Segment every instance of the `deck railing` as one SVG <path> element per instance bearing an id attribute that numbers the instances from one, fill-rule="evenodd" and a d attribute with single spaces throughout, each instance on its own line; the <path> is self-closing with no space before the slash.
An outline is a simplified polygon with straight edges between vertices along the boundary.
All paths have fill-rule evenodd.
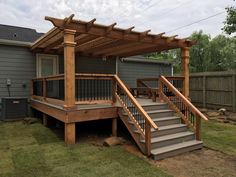
<path id="1" fill-rule="evenodd" d="M 76 74 L 76 81 L 75 92 L 77 103 L 82 103 L 80 104 L 87 103 L 112 103 L 112 97 L 113 83 L 112 85 L 114 75 L 110 74 Z"/>
<path id="2" fill-rule="evenodd" d="M 150 98 L 153 98 L 151 99 L 155 102 L 157 99 L 159 91 L 158 92 L 159 86 L 159 78 L 155 77 L 151 78 L 139 78 L 136 80 L 137 88 L 135 88 L 137 93 L 136 94 L 137 96 L 142 95 L 147 95 L 149 99 Z M 184 77 L 180 76 L 167 76 L 166 79 L 169 80 L 170 83 L 182 93 L 183 93 L 183 85 Z"/>
<path id="3" fill-rule="evenodd" d="M 193 129 L 193 130 L 196 134 L 196 139 L 199 140 L 201 139 L 200 133 L 201 123 L 201 119 L 208 120 L 189 100 L 176 88 L 175 88 L 169 80 L 163 76 L 162 75 L 159 79 L 159 99 L 162 100 L 166 101 L 171 108 L 177 112 L 182 119 L 189 127 Z"/>
<path id="4" fill-rule="evenodd" d="M 114 85 L 113 86 L 114 75 L 110 74 L 83 74 L 77 73 L 75 76 L 75 96 L 76 104 L 81 104 L 108 103 L 112 103 L 112 92 Z M 50 102 L 54 103 L 63 104 L 64 100 L 64 74 L 57 75 L 44 77 L 32 79 L 32 97 L 39 100 Z"/>
<path id="5" fill-rule="evenodd" d="M 115 89 L 115 96 L 118 101 L 121 105 L 131 121 L 132 121 L 137 130 L 145 141 L 145 146 L 147 156 L 148 155 L 150 155 L 151 145 L 151 128 L 158 129 L 158 127 L 157 126 L 146 112 L 141 106 L 124 84 L 119 78 L 119 77 L 115 75 L 114 77 L 116 86 Z"/>
<path id="6" fill-rule="evenodd" d="M 151 77 L 149 78 L 138 78 L 136 81 L 137 87 L 146 87 L 151 89 L 152 88 L 158 88 L 159 86 L 159 78 L 157 77 Z M 182 76 L 166 76 L 165 78 L 170 81 L 171 84 L 181 92 L 183 91 L 183 83 L 184 77 Z"/>
<path id="7" fill-rule="evenodd" d="M 58 75 L 36 78 L 32 80 L 32 97 L 40 100 L 54 103 L 63 104 L 64 98 L 64 75 L 62 74 Z"/>

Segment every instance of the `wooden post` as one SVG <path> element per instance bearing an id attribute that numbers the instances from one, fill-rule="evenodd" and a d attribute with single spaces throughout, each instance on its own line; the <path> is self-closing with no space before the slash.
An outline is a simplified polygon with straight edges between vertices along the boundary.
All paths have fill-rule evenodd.
<path id="1" fill-rule="evenodd" d="M 206 108 L 206 75 L 203 75 L 203 107 Z"/>
<path id="2" fill-rule="evenodd" d="M 182 66 L 182 73 L 184 77 L 183 90 L 183 95 L 187 98 L 189 98 L 189 57 L 190 59 L 189 51 L 189 47 L 183 47 L 185 48 L 181 48 Z"/>
<path id="3" fill-rule="evenodd" d="M 76 44 L 74 40 L 75 32 L 77 31 L 73 30 L 65 29 L 64 32 L 64 80 L 65 100 L 65 107 L 70 107 L 75 105 L 75 46 Z"/>
<path id="4" fill-rule="evenodd" d="M 43 98 L 45 102 L 46 100 L 47 92 L 46 88 L 47 90 L 46 83 L 46 79 L 44 77 L 43 82 Z"/>
<path id="5" fill-rule="evenodd" d="M 48 125 L 48 118 L 47 114 L 43 113 L 43 125 L 46 126 Z"/>
<path id="6" fill-rule="evenodd" d="M 34 93 L 34 82 L 35 81 L 31 80 L 31 99 L 33 97 Z"/>
<path id="7" fill-rule="evenodd" d="M 117 118 L 113 118 L 112 121 L 112 136 L 115 136 L 116 138 L 117 134 Z"/>
<path id="8" fill-rule="evenodd" d="M 76 142 L 76 129 L 75 125 L 76 127 L 75 123 L 65 123 L 65 143 L 68 144 L 75 144 Z"/>
<path id="9" fill-rule="evenodd" d="M 233 74 L 232 77 L 232 105 L 233 107 L 232 109 L 235 113 L 236 111 L 236 74 Z"/>
<path id="10" fill-rule="evenodd" d="M 146 119 L 145 121 L 145 140 L 146 154 L 148 157 L 151 153 L 151 127 L 148 121 Z"/>
<path id="11" fill-rule="evenodd" d="M 201 118 L 200 117 L 196 117 L 196 140 L 201 140 Z"/>
<path id="12" fill-rule="evenodd" d="M 162 102 L 164 101 L 162 96 L 163 86 L 161 82 L 161 79 L 159 79 L 158 89 L 159 101 Z"/>

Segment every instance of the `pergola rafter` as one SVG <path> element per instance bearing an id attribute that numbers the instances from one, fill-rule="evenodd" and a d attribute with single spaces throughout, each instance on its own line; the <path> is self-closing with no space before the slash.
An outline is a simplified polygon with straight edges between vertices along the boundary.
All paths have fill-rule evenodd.
<path id="1" fill-rule="evenodd" d="M 75 44 L 75 52 L 80 52 L 84 54 L 96 56 L 103 56 L 112 57 L 119 56 L 121 57 L 126 56 L 130 56 L 136 54 L 144 54 L 144 52 L 154 52 L 171 49 L 178 48 L 190 47 L 195 44 L 195 42 L 187 39 L 178 39 L 176 35 L 168 37 L 163 35 L 166 33 L 153 34 L 149 34 L 151 30 L 147 30 L 142 32 L 132 31 L 135 27 L 133 26 L 127 29 L 123 29 L 116 27 L 116 23 L 107 26 L 95 23 L 96 19 L 95 18 L 87 22 L 73 19 L 74 15 L 72 14 L 71 16 L 63 19 L 61 19 L 50 17 L 45 17 L 45 19 L 51 22 L 54 26 L 54 28 L 44 35 L 33 44 L 31 48 L 34 51 L 41 51 L 51 53 L 63 53 L 63 30 L 71 30 L 75 31 L 75 36 L 74 40 Z"/>

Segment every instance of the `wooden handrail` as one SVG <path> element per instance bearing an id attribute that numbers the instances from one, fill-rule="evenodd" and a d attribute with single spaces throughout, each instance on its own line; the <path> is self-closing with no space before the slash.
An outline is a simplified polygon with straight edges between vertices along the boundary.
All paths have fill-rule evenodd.
<path id="1" fill-rule="evenodd" d="M 75 76 L 88 77 L 112 77 L 115 75 L 113 74 L 100 74 L 84 73 L 76 73 Z M 64 79 L 64 74 L 56 74 L 58 75 L 54 75 L 42 77 L 33 78 L 32 80 L 36 81 L 37 80 L 41 80 L 45 79 L 47 80 L 51 80 L 56 79 L 54 80 Z"/>
<path id="2" fill-rule="evenodd" d="M 34 80 L 34 81 L 46 79 L 46 80 L 51 79 L 56 79 L 57 80 L 59 78 L 63 78 L 64 76 L 64 74 L 57 74 L 59 75 L 54 75 L 42 77 L 33 78 L 32 80 Z"/>
<path id="3" fill-rule="evenodd" d="M 196 114 L 200 117 L 205 120 L 208 120 L 208 118 L 197 109 L 192 103 L 177 90 L 164 76 L 160 76 L 160 80 L 164 82 L 167 87 L 176 95 L 181 98 L 184 103 L 190 108 L 192 112 Z"/>
<path id="4" fill-rule="evenodd" d="M 145 119 L 146 120 L 148 121 L 151 126 L 152 127 L 157 130 L 158 130 L 158 127 L 146 112 L 141 106 L 138 102 L 133 96 L 130 92 L 126 87 L 124 84 L 117 75 L 114 75 L 114 77 L 117 83 L 127 95 L 131 101 L 135 106 L 139 112 Z"/>
<path id="5" fill-rule="evenodd" d="M 158 77 L 154 77 L 150 78 L 139 78 L 136 80 L 143 81 L 158 81 Z"/>
<path id="6" fill-rule="evenodd" d="M 86 73 L 76 73 L 75 76 L 83 76 L 87 77 L 85 76 L 90 77 L 88 76 L 95 77 L 114 77 L 114 74 L 100 74 Z"/>

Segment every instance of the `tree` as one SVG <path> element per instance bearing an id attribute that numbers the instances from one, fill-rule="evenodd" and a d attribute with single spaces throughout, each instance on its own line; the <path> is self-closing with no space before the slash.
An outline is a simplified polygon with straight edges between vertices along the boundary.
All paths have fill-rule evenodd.
<path id="1" fill-rule="evenodd" d="M 181 61 L 180 59 L 181 53 L 179 49 L 175 49 L 167 51 L 153 53 L 149 54 L 146 55 L 146 58 L 150 59 L 154 59 L 162 61 L 167 61 L 171 63 L 172 63 L 173 67 L 174 73 L 180 73 L 181 71 Z"/>
<path id="2" fill-rule="evenodd" d="M 225 33 L 230 35 L 234 33 L 236 33 L 236 7 L 230 6 L 232 7 L 228 7 L 226 8 L 227 14 L 226 21 L 224 23 L 224 27 L 221 29 L 223 29 Z"/>
<path id="3" fill-rule="evenodd" d="M 193 72 L 203 72 L 208 71 L 209 65 L 209 46 L 211 37 L 209 35 L 205 34 L 204 35 L 202 30 L 198 31 L 200 32 L 194 32 L 191 36 L 190 38 L 197 41 L 197 44 L 191 47 L 190 52 L 190 71 Z"/>
<path id="4" fill-rule="evenodd" d="M 189 38 L 197 41 L 197 44 L 191 47 L 190 52 L 190 63 L 189 67 L 191 72 L 198 72 L 215 71 L 219 71 L 236 70 L 236 38 L 232 37 L 227 37 L 223 35 L 219 35 L 212 39 L 211 39 L 210 35 L 204 34 L 202 30 L 193 33 Z M 159 53 L 154 53 L 146 55 L 147 58 L 151 58 L 153 59 L 169 61 L 173 64 L 174 68 L 174 73 L 181 73 L 181 57 L 179 48 L 174 50 L 166 51 Z"/>
<path id="5" fill-rule="evenodd" d="M 234 38 L 230 38 L 223 35 L 219 35 L 214 38 L 211 40 L 209 50 L 210 54 L 209 71 L 221 71 L 232 70 L 236 70 L 236 39 Z"/>

